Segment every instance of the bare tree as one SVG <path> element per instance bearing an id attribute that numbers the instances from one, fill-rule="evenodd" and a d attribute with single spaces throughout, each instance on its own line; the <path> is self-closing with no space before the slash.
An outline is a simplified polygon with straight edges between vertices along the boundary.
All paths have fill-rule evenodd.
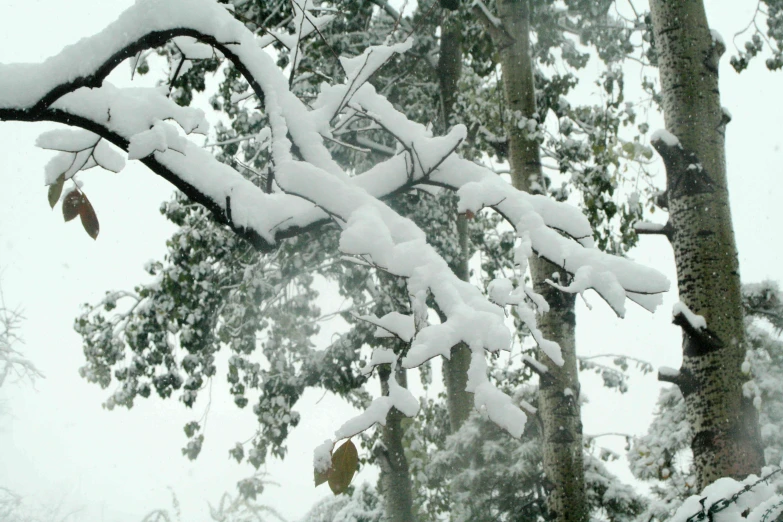
<path id="1" fill-rule="evenodd" d="M 31 361 L 24 356 L 20 349 L 20 345 L 24 344 L 19 332 L 24 317 L 20 308 L 12 308 L 6 305 L 4 294 L 0 285 L 0 388 L 4 385 L 9 378 L 16 380 L 33 380 L 44 376 Z"/>

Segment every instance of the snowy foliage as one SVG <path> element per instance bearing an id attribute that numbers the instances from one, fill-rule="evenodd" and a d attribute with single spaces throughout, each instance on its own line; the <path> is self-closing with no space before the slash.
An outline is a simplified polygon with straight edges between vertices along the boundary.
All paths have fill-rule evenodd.
<path id="1" fill-rule="evenodd" d="M 274 509 L 258 501 L 257 496 L 263 493 L 264 486 L 269 484 L 262 474 L 258 474 L 239 482 L 239 494 L 224 493 L 215 505 L 209 502 L 206 503 L 210 521 L 217 522 L 269 522 L 274 521 L 285 522 L 284 518 Z M 174 490 L 170 488 L 171 496 L 171 509 L 158 508 L 149 512 L 142 518 L 141 522 L 180 522 L 182 518 L 182 507 L 179 499 Z M 251 494 L 243 490 L 242 484 L 252 485 L 253 490 Z"/>
<path id="2" fill-rule="evenodd" d="M 327 497 L 314 505 L 303 518 L 301 522 L 378 522 L 382 520 L 383 511 L 380 499 L 372 488 L 367 483 L 363 483 L 354 489 L 350 495 L 343 495 L 335 497 Z"/>
<path id="3" fill-rule="evenodd" d="M 7 522 L 67 522 L 80 512 L 80 508 L 72 509 L 67 509 L 62 502 L 37 501 L 23 497 L 10 489 L 0 486 L 0 520 Z"/>
<path id="4" fill-rule="evenodd" d="M 61 193 L 67 180 L 86 202 L 76 171 L 96 165 L 119 171 L 123 163 L 108 141 L 168 180 L 203 209 L 179 197 L 163 209 L 181 228 L 171 242 L 167 264 L 152 263 L 148 270 L 158 279 L 131 292 L 113 292 L 77 320 L 76 327 L 85 339 L 85 377 L 106 387 L 115 379 L 121 384 L 105 404 L 131 406 L 136 396 L 170 396 L 175 390 L 188 407 L 216 371 L 216 354 L 223 343 L 232 350 L 227 374 L 237 406 L 245 407 L 249 390 L 262 391 L 253 409 L 263 430 L 248 453 L 240 444 L 230 454 L 259 466 L 269 451 L 282 456 L 287 432 L 299 421 L 293 406 L 306 386 L 323 386 L 367 407 L 368 397 L 361 387 L 374 361 L 389 363 L 382 350 L 392 350 L 394 364 L 411 369 L 465 341 L 473 352 L 468 388 L 475 393 L 477 408 L 516 437 L 523 433 L 526 415 L 487 379 L 486 353 L 510 349 L 512 336 L 505 325 L 505 308 L 514 310 L 555 364 L 559 363 L 559 347 L 536 334 L 535 319 L 548 305 L 523 282 L 526 259 L 539 254 L 574 274 L 573 280 L 551 284 L 570 292 L 596 291 L 622 316 L 627 298 L 653 310 L 668 283 L 657 273 L 595 250 L 590 222 L 597 225 L 619 213 L 611 199 L 619 160 L 643 157 L 650 152 L 638 143 L 598 143 L 635 119 L 632 108 L 622 104 L 622 80 L 619 71 L 607 70 L 602 84 L 611 98 L 610 107 L 573 108 L 563 97 L 575 84 L 574 76 L 547 78 L 541 113 L 552 110 L 561 121 L 564 139 L 549 137 L 540 122 L 519 121 L 552 147 L 560 172 L 572 172 L 575 186 L 586 189 L 589 220 L 573 208 L 543 195 L 520 194 L 486 168 L 458 156 L 455 150 L 479 143 L 465 155 L 478 158 L 484 147 L 502 156 L 502 121 L 519 115 L 497 113 L 495 133 L 466 118 L 469 127 L 441 122 L 440 137 L 407 117 L 432 121 L 432 83 L 421 88 L 428 95 L 412 100 L 395 91 L 395 81 L 377 87 L 365 82 L 385 64 L 402 71 L 400 53 L 430 53 L 435 37 L 411 38 L 399 32 L 384 42 L 363 40 L 358 46 L 343 38 L 332 42 L 332 49 L 354 57 L 339 59 L 328 75 L 308 57 L 305 38 L 338 21 L 309 5 L 279 4 L 265 18 L 274 28 L 263 34 L 246 21 L 258 6 L 248 1 L 242 14 L 206 0 L 194 2 L 142 0 L 99 35 L 82 40 L 41 65 L 1 65 L 0 118 L 67 122 L 84 130 L 43 136 L 38 144 L 62 152 L 47 173 L 47 182 Z M 430 210 L 440 206 L 487 219 L 480 211 L 491 206 L 514 228 L 497 240 L 478 238 L 476 245 L 514 254 L 513 278 L 495 282 L 490 301 L 475 287 L 455 277 L 449 234 L 428 234 L 379 199 L 417 189 L 431 191 L 433 186 L 457 190 L 459 201 L 440 195 L 436 205 L 422 206 L 423 221 L 450 226 L 452 212 Z M 358 304 L 377 302 L 376 323 L 407 315 L 415 335 L 381 346 L 360 372 L 358 347 L 373 335 L 369 325 L 359 326 L 319 353 L 309 345 L 321 312 L 313 305 L 312 272 L 338 264 L 342 287 L 362 288 Z M 203 112 L 182 106 L 203 86 L 203 72 L 216 69 L 223 58 L 231 62 L 225 72 L 233 81 L 224 83 L 212 104 L 246 127 L 217 128 L 223 164 L 184 135 L 208 131 Z M 102 80 L 125 57 L 139 73 L 149 69 L 148 48 L 156 48 L 169 62 L 168 84 L 156 89 L 118 89 Z M 419 407 L 410 393 L 390 382 L 391 394 L 376 399 L 361 416 L 338 429 L 336 440 L 383 422 L 391 406 L 411 416 Z M 463 89 L 459 115 L 492 111 L 491 98 L 469 99 L 476 90 Z M 185 426 L 190 441 L 184 453 L 194 459 L 204 438 L 199 423 Z M 544 64 L 562 37 L 543 32 L 537 52 Z M 598 244 L 618 250 L 631 239 L 627 227 L 619 243 L 598 232 Z M 252 357 L 258 333 L 263 334 L 263 363 Z M 587 24 L 585 43 L 601 41 L 601 32 Z M 428 324 L 430 307 L 440 312 L 442 324 Z M 278 64 L 262 48 L 276 41 Z M 583 67 L 587 55 L 576 53 L 565 58 Z M 488 278 L 495 277 L 496 257 L 485 266 Z M 608 47 L 601 52 L 606 61 L 619 50 Z M 380 18 L 371 22 L 388 28 L 393 20 Z M 541 179 L 541 192 L 559 195 Z M 602 158 L 591 158 L 588 150 L 602 150 Z M 638 215 L 638 203 L 622 213 Z M 625 34 L 621 27 L 609 25 L 610 32 Z M 292 7 L 289 20 L 279 6 Z M 498 92 L 491 82 L 480 90 Z M 241 144 L 244 162 L 235 155 Z M 289 67 L 287 79 L 278 67 Z"/>
<path id="5" fill-rule="evenodd" d="M 762 0 L 758 4 L 752 18 L 744 30 L 734 36 L 732 42 L 735 47 L 736 54 L 731 57 L 731 64 L 737 72 L 743 71 L 757 55 L 763 52 L 766 43 L 769 55 L 765 60 L 765 64 L 768 69 L 773 71 L 783 68 L 783 3 L 779 0 Z M 738 35 L 746 38 L 745 42 L 739 47 L 737 41 Z M 750 34 L 750 40 L 745 36 Z"/>
<path id="6" fill-rule="evenodd" d="M 548 482 L 543 471 L 542 454 L 543 441 L 537 423 L 528 423 L 522 439 L 510 438 L 492 423 L 475 414 L 457 432 L 444 438 L 428 440 L 420 435 L 432 429 L 425 424 L 422 429 L 409 430 L 410 461 L 416 481 L 422 520 L 436 520 L 445 515 L 453 522 L 527 521 L 546 518 L 549 514 L 546 502 L 549 489 L 555 485 Z M 631 487 L 621 482 L 606 469 L 601 458 L 585 450 L 585 477 L 589 509 L 593 518 L 598 520 L 631 521 L 644 510 L 644 501 Z M 519 386 L 516 400 L 526 409 L 536 402 L 536 386 Z M 438 418 L 437 404 L 429 404 L 431 411 L 422 416 L 425 420 Z M 426 454 L 432 455 L 428 460 Z"/>

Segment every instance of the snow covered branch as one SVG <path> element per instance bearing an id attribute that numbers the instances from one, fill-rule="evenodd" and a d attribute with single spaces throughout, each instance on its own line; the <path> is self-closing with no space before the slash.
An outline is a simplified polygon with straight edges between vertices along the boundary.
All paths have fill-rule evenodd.
<path id="1" fill-rule="evenodd" d="M 668 220 L 667 223 L 663 225 L 657 223 L 647 222 L 639 222 L 635 224 L 634 229 L 638 235 L 662 235 L 671 240 L 674 231 L 673 227 Z"/>
<path id="2" fill-rule="evenodd" d="M 548 198 L 518 191 L 489 170 L 459 157 L 455 152 L 466 136 L 465 126 L 457 125 L 446 136 L 434 137 L 426 127 L 409 120 L 367 82 L 379 67 L 410 48 L 411 41 L 369 48 L 359 56 L 340 59 L 346 76 L 342 84 L 322 84 L 318 98 L 308 107 L 291 92 L 290 82 L 263 48 L 263 42 L 220 5 L 210 0 L 140 0 L 105 30 L 70 47 L 41 64 L 0 65 L 0 120 L 56 121 L 84 129 L 41 137 L 40 144 L 73 155 L 84 154 L 81 145 L 88 141 L 94 158 L 100 139 L 114 144 L 167 180 L 262 252 L 274 249 L 281 240 L 331 220 L 342 228 L 339 250 L 405 280 L 410 298 L 410 316 L 374 320 L 377 325 L 411 342 L 403 352 L 394 354 L 394 364 L 410 369 L 437 355 L 449 357 L 453 346 L 464 342 L 472 352 L 467 389 L 474 393 L 476 408 L 518 438 L 522 433 L 526 417 L 508 397 L 488 382 L 486 353 L 511 349 L 511 334 L 505 324 L 505 306 L 514 306 L 554 364 L 562 364 L 558 346 L 537 334 L 535 309 L 542 314 L 549 309 L 544 299 L 529 288 L 514 288 L 510 281 L 494 284 L 490 302 L 478 288 L 458 278 L 414 223 L 385 205 L 380 199 L 425 184 L 456 190 L 460 198 L 459 210 L 470 217 L 487 207 L 495 209 L 515 228 L 519 243 L 515 259 L 523 271 L 530 256 L 540 255 L 573 275 L 572 281 L 549 283 L 567 293 L 593 289 L 622 317 L 627 298 L 652 311 L 670 284 L 660 273 L 594 248 L 590 226 L 580 210 Z M 202 111 L 177 106 L 162 89 L 118 89 L 104 80 L 114 66 L 148 48 L 185 36 L 189 45 L 209 46 L 234 64 L 260 101 L 269 122 L 273 180 L 266 192 L 179 133 L 205 133 L 208 127 Z M 397 153 L 362 174 L 351 177 L 334 159 L 324 143 L 356 115 L 370 120 L 398 141 Z M 389 395 L 375 400 L 369 410 L 337 430 L 335 442 L 383 421 L 391 406 L 410 416 L 419 409 L 414 398 L 391 379 Z M 300 5 L 301 24 L 288 46 L 295 54 L 308 22 L 315 28 L 324 21 L 312 21 Z M 427 323 L 427 298 L 432 297 L 447 319 L 436 326 Z M 74 176 L 76 168 L 48 174 L 51 185 Z M 318 451 L 315 467 L 327 465 L 326 451 L 332 451 L 333 440 Z M 380 364 L 393 362 L 381 353 L 372 359 Z M 115 157 L 103 163 L 120 166 Z"/>
<path id="3" fill-rule="evenodd" d="M 671 522 L 698 522 L 704 520 L 739 520 L 758 521 L 777 520 L 783 511 L 783 496 L 777 494 L 775 485 L 779 478 L 780 468 L 766 467 L 762 470 L 762 476 L 750 475 L 741 482 L 728 477 L 719 479 L 703 489 L 702 493 L 688 497 L 671 519 Z"/>
<path id="4" fill-rule="evenodd" d="M 673 324 L 681 327 L 686 334 L 694 338 L 699 339 L 704 350 L 710 351 L 719 349 L 724 346 L 724 342 L 719 338 L 715 332 L 708 328 L 706 321 L 703 316 L 695 314 L 683 302 L 677 302 L 673 308 Z"/>

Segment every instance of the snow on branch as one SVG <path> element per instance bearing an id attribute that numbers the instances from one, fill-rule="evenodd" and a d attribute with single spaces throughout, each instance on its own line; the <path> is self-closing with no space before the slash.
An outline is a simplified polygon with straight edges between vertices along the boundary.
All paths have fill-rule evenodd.
<path id="1" fill-rule="evenodd" d="M 780 468 L 766 467 L 762 469 L 762 476 L 750 475 L 741 482 L 727 477 L 721 478 L 704 488 L 700 494 L 689 496 L 677 510 L 669 522 L 698 522 L 710 520 L 746 520 L 750 522 L 763 522 L 777 520 L 783 512 L 783 496 L 776 493 L 776 481 L 779 485 Z"/>
<path id="2" fill-rule="evenodd" d="M 627 298 L 653 311 L 670 284 L 660 273 L 595 249 L 589 224 L 577 208 L 519 191 L 490 171 L 460 157 L 454 152 L 466 136 L 465 126 L 457 125 L 446 136 L 434 137 L 423 125 L 410 121 L 366 81 L 393 56 L 410 48 L 411 41 L 371 48 L 357 57 L 340 59 L 347 76 L 342 84 L 324 85 L 311 109 L 290 91 L 289 81 L 259 44 L 259 39 L 220 5 L 211 0 L 139 0 L 105 30 L 70 47 L 41 64 L 0 65 L 0 120 L 53 121 L 79 127 L 92 134 L 57 134 L 42 138 L 41 144 L 72 154 L 99 138 L 116 145 L 166 179 L 263 252 L 275 248 L 279 240 L 331 220 L 342 228 L 339 251 L 406 280 L 412 319 L 388 316 L 373 322 L 411 343 L 399 354 L 378 353 L 374 361 L 410 369 L 439 354 L 449 358 L 451 347 L 464 342 L 472 352 L 468 382 L 477 410 L 517 437 L 524 431 L 525 414 L 488 381 L 486 353 L 510 349 L 511 333 L 505 325 L 505 306 L 516 306 L 535 335 L 535 314 L 525 297 L 543 314 L 549 305 L 529 287 L 515 290 L 500 282 L 493 303 L 478 288 L 457 278 L 412 220 L 402 217 L 380 200 L 384 197 L 422 185 L 436 185 L 458 191 L 460 211 L 469 215 L 489 206 L 497 211 L 515 228 L 520 241 L 516 261 L 522 267 L 533 254 L 544 257 L 573 275 L 569 284 L 549 283 L 569 293 L 594 289 L 622 317 Z M 265 192 L 181 134 L 207 131 L 203 112 L 177 106 L 162 89 L 119 89 L 104 81 L 114 66 L 144 50 L 184 36 L 188 44 L 209 45 L 236 66 L 264 107 L 271 133 L 272 173 L 276 182 Z M 365 118 L 398 140 L 398 152 L 361 175 L 350 177 L 334 159 L 324 143 L 352 118 Z M 418 411 L 417 401 L 391 377 L 388 396 L 377 398 L 365 413 L 341 426 L 331 443 L 353 435 L 384 419 L 392 406 L 410 417 Z M 312 22 L 303 3 L 295 41 L 322 22 Z M 446 318 L 441 324 L 429 325 L 427 299 L 432 297 Z M 558 346 L 538 335 L 536 339 L 555 364 L 562 364 Z M 317 452 L 316 465 L 322 465 L 326 444 Z"/>
<path id="3" fill-rule="evenodd" d="M 682 320 L 686 320 L 692 330 L 703 330 L 707 328 L 707 323 L 703 316 L 698 315 L 691 311 L 689 307 L 680 301 L 673 305 L 672 314 L 673 320 L 676 321 L 678 316 L 682 316 Z"/>
<path id="4" fill-rule="evenodd" d="M 673 305 L 672 314 L 672 323 L 682 328 L 684 332 L 690 336 L 699 340 L 703 345 L 706 350 L 712 350 L 720 348 L 724 346 L 724 342 L 719 338 L 715 332 L 708 328 L 706 320 L 703 316 L 695 314 L 683 302 L 678 302 Z"/>

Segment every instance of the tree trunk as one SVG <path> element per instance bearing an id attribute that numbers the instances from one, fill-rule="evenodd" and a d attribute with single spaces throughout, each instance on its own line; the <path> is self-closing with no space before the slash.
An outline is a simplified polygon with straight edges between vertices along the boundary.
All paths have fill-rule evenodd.
<path id="1" fill-rule="evenodd" d="M 678 138 L 680 143 L 661 135 L 652 141 L 666 164 L 669 219 L 667 229 L 675 254 L 680 300 L 693 311 L 706 319 L 707 329 L 699 330 L 693 327 L 680 314 L 674 322 L 683 326 L 683 364 L 678 376 L 662 376 L 679 385 L 685 398 L 687 415 L 694 434 L 692 445 L 697 490 L 721 477 L 743 478 L 751 473 L 759 473 L 763 462 L 756 409 L 742 394 L 743 375 L 740 368 L 746 352 L 738 260 L 729 205 L 725 163 L 724 136 L 727 119 L 721 107 L 718 86 L 718 61 L 725 48 L 720 39 L 714 40 L 709 28 L 702 0 L 653 0 L 651 4 L 654 38 L 660 72 L 666 128 Z"/>
<path id="2" fill-rule="evenodd" d="M 580 413 L 578 372 L 575 348 L 575 332 L 574 295 L 560 292 L 543 282 L 557 272 L 564 282 L 566 275 L 556 265 L 534 257 L 529 264 L 536 291 L 544 295 L 551 307 L 549 312 L 541 316 L 539 325 L 544 337 L 559 343 L 565 363 L 560 367 L 552 363 L 539 349 L 538 358 L 549 367 L 549 373 L 541 379 L 538 403 L 538 413 L 542 426 L 544 470 L 550 490 L 547 503 L 552 519 L 561 522 L 583 522 L 589 519 L 584 477 L 582 426 Z M 532 58 L 530 52 L 530 19 L 528 0 L 498 0 L 498 15 L 504 27 L 491 31 L 500 52 L 504 89 L 509 110 L 513 114 L 518 111 L 523 117 L 539 119 L 537 112 Z M 539 145 L 536 141 L 528 138 L 525 130 L 519 129 L 514 118 L 507 126 L 509 141 L 509 156 L 513 186 L 529 192 L 532 182 L 539 182 L 543 187 Z"/>
<path id="3" fill-rule="evenodd" d="M 413 522 L 413 506 L 412 483 L 403 445 L 404 429 L 401 423 L 403 416 L 399 411 L 393 408 L 389 414 L 381 436 L 384 447 L 377 456 L 381 467 L 380 487 L 384 502 L 384 522 Z M 441 7 L 454 12 L 446 16 L 446 20 L 442 27 L 441 45 L 437 73 L 440 86 L 441 112 L 444 133 L 448 130 L 462 65 L 461 31 L 456 16 L 458 4 L 455 0 L 441 0 Z M 452 348 L 451 359 L 443 361 L 443 374 L 451 432 L 456 432 L 468 417 L 472 409 L 473 401 L 472 394 L 467 392 L 467 373 L 470 362 L 470 350 L 462 343 Z M 459 235 L 460 259 L 458 266 L 452 267 L 461 279 L 469 280 L 467 223 L 463 216 L 457 216 L 457 231 Z M 380 373 L 383 394 L 388 393 L 389 370 Z M 404 387 L 407 383 L 405 371 L 398 373 L 398 382 Z"/>
<path id="4" fill-rule="evenodd" d="M 377 446 L 375 450 L 376 457 L 381 468 L 379 489 L 384 503 L 384 522 L 411 522 L 415 520 L 413 516 L 412 484 L 407 460 L 404 452 L 403 439 L 405 431 L 401 423 L 404 415 L 394 407 L 387 416 L 386 423 L 381 432 L 381 438 L 382 446 Z M 378 367 L 383 396 L 388 394 L 388 381 L 391 371 L 387 365 Z M 403 387 L 407 387 L 406 370 L 401 370 L 396 373 L 397 382 Z"/>
<path id="5" fill-rule="evenodd" d="M 451 356 L 449 360 L 444 359 L 442 368 L 451 433 L 455 433 L 467 419 L 473 409 L 473 394 L 466 390 L 467 386 L 468 370 L 470 365 L 471 353 L 468 347 L 463 342 L 451 349 Z M 469 258 L 467 222 L 464 216 L 457 215 L 457 231 L 459 235 L 460 251 L 460 262 L 455 271 L 456 275 L 465 281 L 469 281 L 468 256 Z M 441 321 L 445 320 L 445 316 L 441 316 Z"/>
<path id="6" fill-rule="evenodd" d="M 453 111 L 453 107 L 457 97 L 458 82 L 461 74 L 462 58 L 462 39 L 461 28 L 457 10 L 460 3 L 454 0 L 441 0 L 440 5 L 445 15 L 441 30 L 440 52 L 437 67 L 437 74 L 439 82 L 441 103 L 441 112 L 444 133 L 449 129 Z M 451 359 L 443 361 L 443 374 L 451 432 L 456 432 L 469 416 L 473 408 L 473 397 L 467 390 L 467 373 L 470 363 L 471 354 L 469 349 L 461 342 L 451 350 Z M 461 252 L 458 266 L 454 267 L 456 275 L 465 281 L 469 281 L 469 267 L 468 230 L 466 218 L 457 214 L 457 230 Z"/>
<path id="7" fill-rule="evenodd" d="M 574 311 L 575 295 L 562 292 L 545 283 L 545 279 L 551 277 L 553 273 L 559 273 L 562 281 L 567 274 L 552 263 L 539 259 L 533 259 L 530 264 L 531 274 L 535 282 L 535 290 L 544 296 L 550 305 L 550 311 L 540 316 L 539 326 L 545 338 L 559 342 L 565 363 L 559 367 L 549 361 L 543 352 L 537 350 L 537 358 L 548 365 L 549 371 L 545 378 L 540 379 L 538 402 L 538 413 L 542 426 L 543 462 L 548 487 L 552 488 L 547 499 L 547 505 L 553 520 L 565 522 L 583 522 L 589 519 L 584 477 L 583 438 L 579 398 L 580 391 L 575 344 L 575 315 Z"/>

